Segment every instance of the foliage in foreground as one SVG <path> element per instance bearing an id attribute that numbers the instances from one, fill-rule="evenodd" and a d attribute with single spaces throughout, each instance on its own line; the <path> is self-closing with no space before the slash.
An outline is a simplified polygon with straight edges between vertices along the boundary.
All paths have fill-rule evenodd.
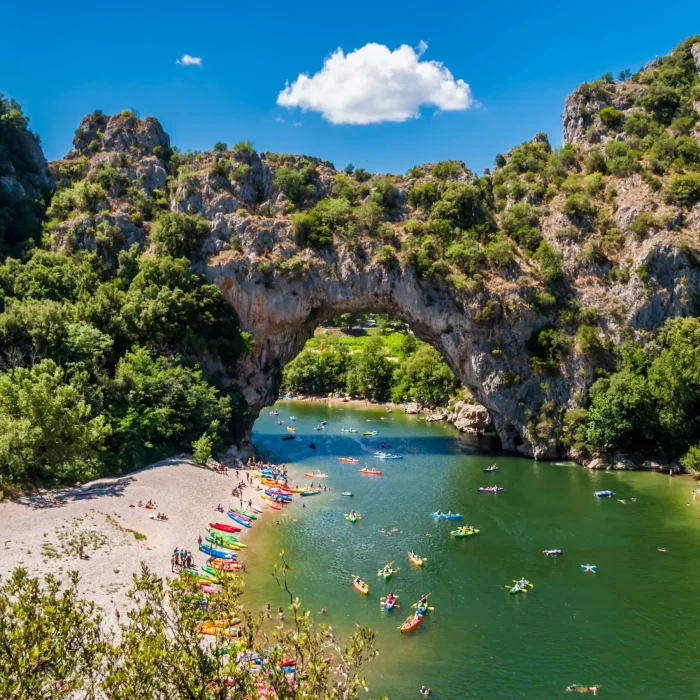
<path id="1" fill-rule="evenodd" d="M 283 559 L 273 574 L 289 596 L 290 621 L 270 631 L 263 627 L 262 614 L 254 616 L 240 606 L 241 580 L 228 574 L 220 579 L 220 593 L 205 600 L 194 579 L 188 576 L 164 582 L 143 565 L 129 593 L 130 609 L 117 632 L 109 636 L 96 606 L 79 598 L 77 573 L 72 573 L 64 587 L 51 575 L 40 581 L 19 568 L 0 585 L 0 697 L 18 700 L 35 700 L 68 697 L 85 699 L 134 700 L 222 700 L 268 697 L 270 688 L 279 700 L 344 700 L 355 698 L 365 683 L 360 673 L 367 662 L 376 656 L 375 634 L 360 625 L 346 642 L 339 640 L 325 624 L 316 628 L 287 585 L 287 575 L 291 568 Z M 215 636 L 204 636 L 197 631 L 207 621 L 236 619 L 240 637 L 228 636 L 223 625 Z M 264 660 L 261 672 L 253 674 L 242 653 L 256 654 Z M 295 678 L 285 674 L 280 665 L 283 659 L 294 658 L 297 671 Z"/>

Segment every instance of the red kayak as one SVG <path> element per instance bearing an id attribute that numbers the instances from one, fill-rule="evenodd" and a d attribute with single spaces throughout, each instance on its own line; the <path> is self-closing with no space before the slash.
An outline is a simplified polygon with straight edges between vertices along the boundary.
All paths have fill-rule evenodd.
<path id="1" fill-rule="evenodd" d="M 211 523 L 210 521 L 209 525 L 213 528 L 220 531 L 232 533 L 236 533 L 241 532 L 241 527 L 232 526 L 227 524 L 217 523 Z"/>

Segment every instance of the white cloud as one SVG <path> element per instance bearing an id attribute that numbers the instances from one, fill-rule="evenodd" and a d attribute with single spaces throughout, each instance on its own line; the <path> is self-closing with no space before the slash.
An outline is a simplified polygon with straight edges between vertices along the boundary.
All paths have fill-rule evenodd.
<path id="1" fill-rule="evenodd" d="M 278 115 L 275 119 L 276 122 L 283 123 L 285 122 L 285 119 L 279 116 Z"/>
<path id="2" fill-rule="evenodd" d="M 288 84 L 278 95 L 277 104 L 288 108 L 299 107 L 303 110 L 320 112 L 325 119 L 335 124 L 370 124 L 384 122 L 401 122 L 418 117 L 420 106 L 434 106 L 443 111 L 466 110 L 474 103 L 469 85 L 461 79 L 455 80 L 452 74 L 441 62 L 419 60 L 427 48 L 427 42 L 421 41 L 417 49 L 404 45 L 393 51 L 384 45 L 370 43 L 346 55 L 340 47 L 324 61 L 323 68 L 314 75 L 300 74 L 292 84 Z"/>
<path id="3" fill-rule="evenodd" d="M 202 57 L 195 57 L 188 54 L 183 54 L 183 56 L 176 60 L 176 64 L 183 66 L 195 66 L 202 67 Z"/>

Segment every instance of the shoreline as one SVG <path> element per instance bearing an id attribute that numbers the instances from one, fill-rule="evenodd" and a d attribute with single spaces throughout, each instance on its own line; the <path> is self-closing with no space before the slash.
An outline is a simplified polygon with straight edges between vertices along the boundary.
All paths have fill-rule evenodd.
<path id="1" fill-rule="evenodd" d="M 228 506 L 240 501 L 232 497 L 231 492 L 241 479 L 246 485 L 242 492 L 245 510 L 249 499 L 263 510 L 251 528 L 243 527 L 236 537 L 250 547 L 255 541 L 254 529 L 265 525 L 268 511 L 274 513 L 261 498 L 260 479 L 252 476 L 250 485 L 244 475 L 252 470 L 238 468 L 240 477 L 236 478 L 235 467 L 229 468 L 228 475 L 194 464 L 186 456 L 161 461 L 125 476 L 102 478 L 83 485 L 24 495 L 10 502 L 0 503 L 0 526 L 3 554 L 0 564 L 0 576 L 7 576 L 20 565 L 32 576 L 42 578 L 48 573 L 64 578 L 69 571 L 78 571 L 81 580 L 80 596 L 93 601 L 103 611 L 105 627 L 109 628 L 116 620 L 115 610 L 122 612 L 129 609 L 126 593 L 130 588 L 133 574 L 139 572 L 143 563 L 154 573 L 163 578 L 178 576 L 171 570 L 170 559 L 175 547 L 190 551 L 198 569 L 206 563 L 206 555 L 198 550 L 198 536 L 205 538 L 209 522 L 233 523 L 226 514 Z M 138 500 L 146 503 L 150 498 L 156 503 L 155 511 L 137 506 Z M 153 518 L 160 511 L 168 516 L 168 521 L 158 521 Z M 79 558 L 78 545 L 81 540 L 84 546 L 84 558 Z M 245 561 L 247 549 L 238 550 L 239 560 Z M 219 504 L 225 509 L 222 513 L 215 509 Z"/>

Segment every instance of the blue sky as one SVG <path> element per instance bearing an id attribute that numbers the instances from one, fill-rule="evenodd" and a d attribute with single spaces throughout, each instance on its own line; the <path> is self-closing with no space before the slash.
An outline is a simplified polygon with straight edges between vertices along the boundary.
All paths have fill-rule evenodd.
<path id="1" fill-rule="evenodd" d="M 158 117 L 174 143 L 182 149 L 209 149 L 217 141 L 252 140 L 257 149 L 325 157 L 340 168 L 350 162 L 374 172 L 404 172 L 414 164 L 451 158 L 464 160 L 476 172 L 492 165 L 495 155 L 545 130 L 553 144 L 560 144 L 562 104 L 567 94 L 583 81 L 628 68 L 635 70 L 658 54 L 664 54 L 689 35 L 700 32 L 700 3 L 619 0 L 615 3 L 592 0 L 584 4 L 536 1 L 384 3 L 361 0 L 350 3 L 265 1 L 265 3 L 201 2 L 140 3 L 48 2 L 8 2 L 3 9 L 3 49 L 0 53 L 0 91 L 21 103 L 50 160 L 66 154 L 80 117 L 99 108 L 108 114 L 127 108 Z M 372 42 L 394 51 L 404 44 L 416 48 L 422 40 L 429 46 L 419 61 L 441 61 L 456 80 L 468 82 L 475 105 L 465 110 L 443 111 L 431 105 L 420 109 L 420 118 L 363 125 L 330 123 L 320 113 L 276 105 L 278 94 L 301 73 L 316 74 L 339 46 L 348 54 Z M 201 67 L 175 64 L 185 53 L 202 59 Z M 385 99 L 379 88 L 372 93 L 369 112 Z M 327 92 L 321 84 L 319 99 Z"/>

